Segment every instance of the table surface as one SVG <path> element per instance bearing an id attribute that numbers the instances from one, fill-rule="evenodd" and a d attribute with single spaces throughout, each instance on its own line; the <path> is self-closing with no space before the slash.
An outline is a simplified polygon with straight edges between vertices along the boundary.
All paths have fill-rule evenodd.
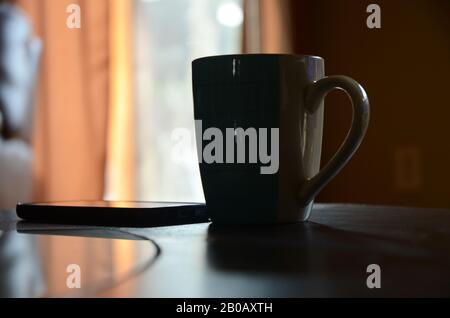
<path id="1" fill-rule="evenodd" d="M 216 226 L 208 223 L 143 229 L 59 226 L 18 223 L 11 212 L 0 212 L 0 296 L 67 296 L 175 297 L 381 297 L 450 296 L 450 210 L 330 204 L 316 204 L 310 221 L 299 224 L 264 226 Z M 366 267 L 371 264 L 380 265 L 381 288 L 369 289 L 366 283 L 369 274 Z M 71 288 L 67 285 L 69 264 L 80 264 L 82 288 Z"/>

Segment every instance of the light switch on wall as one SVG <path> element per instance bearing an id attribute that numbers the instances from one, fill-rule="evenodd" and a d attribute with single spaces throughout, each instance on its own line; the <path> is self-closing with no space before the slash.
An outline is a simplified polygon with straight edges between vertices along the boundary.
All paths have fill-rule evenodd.
<path id="1" fill-rule="evenodd" d="M 412 192 L 419 191 L 422 186 L 422 164 L 421 151 L 419 147 L 415 146 L 401 146 L 396 148 L 394 152 L 394 186 L 395 190 L 405 192 Z"/>

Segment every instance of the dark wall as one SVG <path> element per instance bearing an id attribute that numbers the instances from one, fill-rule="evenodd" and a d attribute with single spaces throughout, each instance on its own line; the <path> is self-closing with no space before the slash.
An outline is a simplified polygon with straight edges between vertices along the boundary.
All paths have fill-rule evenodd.
<path id="1" fill-rule="evenodd" d="M 444 0 L 398 0 L 392 1 L 316 0 L 312 1 L 291 1 L 294 32 L 295 53 L 320 55 L 325 58 L 327 74 L 345 74 L 359 81 L 367 90 L 371 104 L 371 124 L 365 141 L 352 161 L 330 185 L 319 195 L 318 202 L 361 202 L 368 203 L 436 207 L 450 207 L 450 105 L 449 101 L 450 47 L 450 27 L 449 23 L 450 1 Z M 343 92 L 332 92 L 326 100 L 323 163 L 329 159 L 342 141 L 350 124 L 351 108 L 347 98 Z M 376 3 L 381 6 L 382 29 L 369 29 L 366 25 L 366 8 L 371 3 Z"/>

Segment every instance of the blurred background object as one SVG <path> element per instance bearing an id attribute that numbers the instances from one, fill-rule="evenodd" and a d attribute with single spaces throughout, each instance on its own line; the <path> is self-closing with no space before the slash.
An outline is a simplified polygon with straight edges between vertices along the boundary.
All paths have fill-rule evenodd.
<path id="1" fill-rule="evenodd" d="M 29 143 L 31 136 L 33 111 L 32 106 L 32 98 L 39 57 L 41 49 L 41 44 L 39 40 L 32 37 L 30 22 L 18 7 L 10 3 L 2 1 L 0 5 L 0 134 L 0 208 L 14 208 L 18 201 L 28 201 L 32 199 L 32 151 Z"/>
<path id="2" fill-rule="evenodd" d="M 350 163 L 317 199 L 323 202 L 346 202 L 435 207 L 449 207 L 450 201 L 446 185 L 450 179 L 447 118 L 449 111 L 446 93 L 449 50 L 449 2 L 436 0 L 398 1 L 380 0 L 376 2 L 381 9 L 381 29 L 368 29 L 366 22 L 370 1 L 296 0 L 19 0 L 14 2 L 25 10 L 33 23 L 33 28 L 44 44 L 33 133 L 35 200 L 87 199 L 123 199 L 201 201 L 203 197 L 195 156 L 190 71 L 190 60 L 206 55 L 248 52 L 314 54 L 326 58 L 327 74 L 347 74 L 360 82 L 367 90 L 372 106 L 371 126 L 362 147 Z M 342 92 L 329 94 L 326 104 L 323 163 L 330 159 L 343 139 L 351 119 L 351 108 Z M 77 14 L 72 5 L 79 5 L 80 27 L 68 27 L 67 20 Z"/>

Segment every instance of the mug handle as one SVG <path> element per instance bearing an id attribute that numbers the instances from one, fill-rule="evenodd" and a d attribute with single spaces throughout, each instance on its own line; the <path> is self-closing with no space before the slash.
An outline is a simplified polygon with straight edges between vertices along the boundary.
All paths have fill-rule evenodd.
<path id="1" fill-rule="evenodd" d="M 345 91 L 352 101 L 353 109 L 353 117 L 351 127 L 344 141 L 337 152 L 321 171 L 320 171 L 313 177 L 307 180 L 300 190 L 298 195 L 300 201 L 303 205 L 307 205 L 339 172 L 348 162 L 354 154 L 360 145 L 364 137 L 368 127 L 370 112 L 368 96 L 362 86 L 354 80 L 346 76 L 329 76 L 312 83 L 306 88 L 305 104 L 308 112 L 313 113 L 317 110 L 328 93 L 334 89 L 341 89 Z"/>

